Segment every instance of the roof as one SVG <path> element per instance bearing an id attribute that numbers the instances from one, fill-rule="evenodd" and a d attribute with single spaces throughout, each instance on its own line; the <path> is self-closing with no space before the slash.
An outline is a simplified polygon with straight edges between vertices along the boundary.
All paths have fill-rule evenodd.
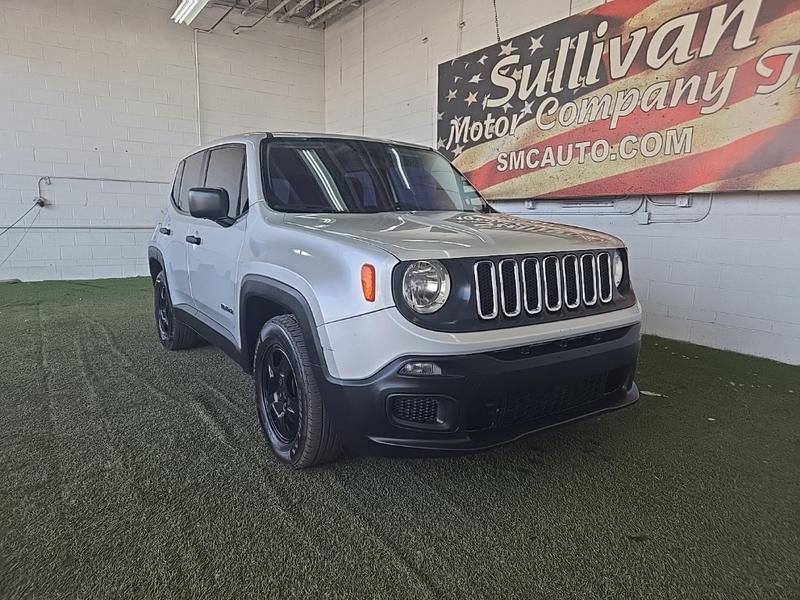
<path id="1" fill-rule="evenodd" d="M 329 139 L 352 140 L 385 143 L 427 149 L 431 148 L 425 145 L 391 139 L 370 137 L 345 134 L 306 132 L 272 132 L 271 135 L 276 138 L 318 138 Z"/>
<path id="2" fill-rule="evenodd" d="M 252 142 L 257 142 L 264 138 L 273 138 L 280 139 L 284 138 L 311 139 L 354 140 L 371 142 L 386 143 L 424 149 L 432 149 L 428 146 L 403 141 L 350 135 L 313 132 L 247 132 L 239 134 L 228 136 L 210 141 L 195 149 L 188 155 L 213 147 L 225 144 Z"/>

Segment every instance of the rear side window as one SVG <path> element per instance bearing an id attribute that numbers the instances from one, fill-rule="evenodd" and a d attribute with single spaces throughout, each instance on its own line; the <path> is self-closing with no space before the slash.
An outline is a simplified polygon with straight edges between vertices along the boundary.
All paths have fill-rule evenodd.
<path id="1" fill-rule="evenodd" d="M 205 153 L 200 152 L 185 159 L 181 181 L 179 198 L 177 204 L 178 208 L 188 213 L 188 196 L 190 188 L 203 187 L 204 174 L 202 170 L 204 157 Z"/>
<path id="2" fill-rule="evenodd" d="M 176 172 L 174 181 L 171 193 L 171 197 L 173 202 L 177 208 L 183 210 L 183 208 L 180 204 L 180 191 L 181 181 L 185 164 L 185 161 L 181 161 L 178 166 Z"/>
<path id="3" fill-rule="evenodd" d="M 243 187 L 245 171 L 245 158 L 246 152 L 244 146 L 236 145 L 217 148 L 210 151 L 205 187 L 225 189 L 228 193 L 229 199 L 229 218 L 236 219 L 246 210 L 247 204 L 246 183 Z"/>

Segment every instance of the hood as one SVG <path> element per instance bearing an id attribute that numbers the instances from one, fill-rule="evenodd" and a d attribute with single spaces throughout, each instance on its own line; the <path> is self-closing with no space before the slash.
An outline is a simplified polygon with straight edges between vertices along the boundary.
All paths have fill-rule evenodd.
<path id="1" fill-rule="evenodd" d="M 456 258 L 566 251 L 576 251 L 622 247 L 621 241 L 613 236 L 578 227 L 526 219 L 498 213 L 430 212 L 403 213 L 347 214 L 286 214 L 284 221 L 285 225 L 300 227 L 326 235 L 354 238 L 378 247 L 402 260 Z"/>

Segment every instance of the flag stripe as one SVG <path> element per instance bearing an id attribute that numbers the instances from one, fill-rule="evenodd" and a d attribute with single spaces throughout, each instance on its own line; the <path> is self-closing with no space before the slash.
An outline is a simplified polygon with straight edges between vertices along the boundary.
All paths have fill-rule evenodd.
<path id="1" fill-rule="evenodd" d="M 677 159 L 663 165 L 651 166 L 559 190 L 567 197 L 578 197 L 588 195 L 607 195 L 615 193 L 621 188 L 634 192 L 640 189 L 643 181 L 679 181 L 680 185 L 660 192 L 667 194 L 693 190 L 709 183 L 754 173 L 765 169 L 800 161 L 800 146 L 792 142 L 800 136 L 800 118 L 788 123 L 762 130 L 719 148 L 695 155 Z M 775 148 L 789 148 L 784 152 Z M 696 167 L 702 163 L 702 170 Z"/>

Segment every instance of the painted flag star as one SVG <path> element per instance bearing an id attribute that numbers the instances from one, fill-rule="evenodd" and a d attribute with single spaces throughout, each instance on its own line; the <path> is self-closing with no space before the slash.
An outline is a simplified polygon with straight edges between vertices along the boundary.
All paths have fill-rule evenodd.
<path id="1" fill-rule="evenodd" d="M 463 78 L 460 76 L 455 76 L 454 79 L 454 83 L 456 83 L 461 79 Z"/>
<path id="2" fill-rule="evenodd" d="M 469 107 L 473 103 L 477 102 L 477 93 L 475 92 L 470 92 L 465 100 Z"/>
<path id="3" fill-rule="evenodd" d="M 464 69 L 466 70 L 470 64 L 471 63 L 467 61 L 467 62 L 464 63 Z"/>
<path id="4" fill-rule="evenodd" d="M 487 57 L 485 54 L 481 56 L 481 58 L 476 61 L 482 65 L 484 65 L 486 60 L 488 59 L 488 55 Z"/>
<path id="5" fill-rule="evenodd" d="M 541 35 L 537 38 L 531 37 L 531 45 L 529 48 L 532 57 L 537 49 L 543 48 L 542 42 L 543 35 Z"/>
<path id="6" fill-rule="evenodd" d="M 437 120 L 439 120 L 443 119 L 444 115 L 444 112 L 437 112 Z"/>
<path id="7" fill-rule="evenodd" d="M 456 98 L 457 96 L 457 90 L 449 90 L 447 96 L 447 101 L 449 102 Z"/>
<path id="8" fill-rule="evenodd" d="M 532 108 L 533 104 L 532 100 L 531 102 L 526 101 L 525 104 L 524 108 L 520 111 L 520 115 L 523 116 L 528 115 L 533 113 Z"/>
<path id="9" fill-rule="evenodd" d="M 444 148 L 445 146 L 445 142 L 443 138 L 439 138 L 437 142 L 437 149 Z"/>
<path id="10" fill-rule="evenodd" d="M 509 41 L 506 45 L 501 44 L 501 50 L 498 56 L 509 56 L 518 49 L 513 46 L 513 41 Z"/>
<path id="11" fill-rule="evenodd" d="M 453 154 L 455 158 L 465 151 L 463 146 L 459 144 L 453 150 Z"/>
<path id="12" fill-rule="evenodd" d="M 504 114 L 510 109 L 513 109 L 513 105 L 512 104 L 507 102 L 507 103 L 502 106 Z"/>
<path id="13" fill-rule="evenodd" d="M 479 84 L 482 80 L 482 77 L 480 73 L 479 73 L 475 75 L 468 81 L 471 83 Z"/>
<path id="14" fill-rule="evenodd" d="M 515 69 L 512 74 L 512 78 L 518 81 L 521 79 L 523 72 L 521 69 Z"/>

